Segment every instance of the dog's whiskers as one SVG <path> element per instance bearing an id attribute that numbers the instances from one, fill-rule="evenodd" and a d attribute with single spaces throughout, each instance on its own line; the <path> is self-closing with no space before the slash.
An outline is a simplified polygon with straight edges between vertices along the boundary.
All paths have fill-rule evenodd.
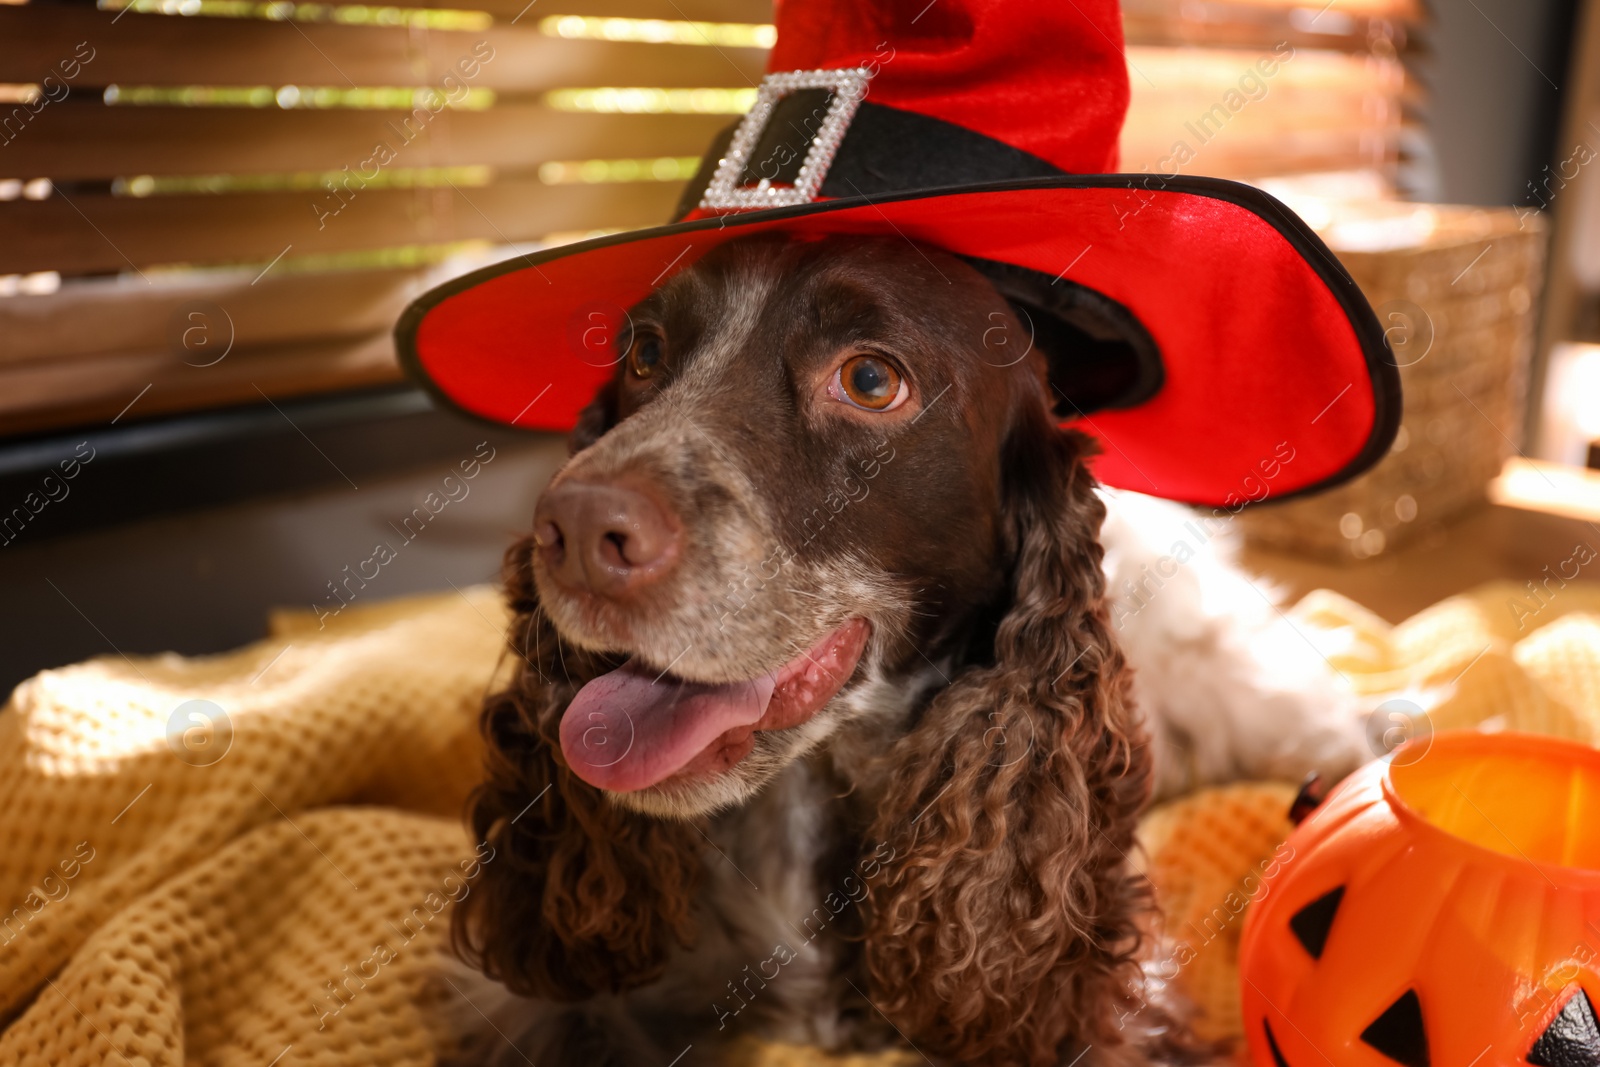
<path id="1" fill-rule="evenodd" d="M 551 626 L 554 637 L 555 648 L 563 676 L 569 685 L 574 681 L 564 659 L 564 642 L 560 639 L 552 621 Z M 541 602 L 536 605 L 534 616 L 546 622 L 550 622 Z"/>

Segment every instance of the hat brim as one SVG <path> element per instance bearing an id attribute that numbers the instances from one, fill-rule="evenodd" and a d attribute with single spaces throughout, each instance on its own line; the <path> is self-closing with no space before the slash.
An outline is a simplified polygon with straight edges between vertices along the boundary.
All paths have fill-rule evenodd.
<path id="1" fill-rule="evenodd" d="M 1160 351 L 1164 379 L 1158 392 L 1138 406 L 1083 414 L 1068 421 L 1103 442 L 1094 472 L 1105 484 L 1201 505 L 1228 508 L 1322 489 L 1364 472 L 1386 452 L 1399 425 L 1399 370 L 1370 306 L 1338 261 L 1294 213 L 1261 190 L 1220 179 L 1098 175 L 1022 179 L 975 186 L 823 201 L 800 206 L 693 220 L 563 246 L 484 268 L 429 291 L 407 307 L 396 328 L 397 353 L 409 373 L 449 406 L 496 423 L 532 430 L 565 432 L 615 368 L 613 339 L 627 309 L 717 245 L 758 233 L 895 235 L 959 255 L 1010 263 L 1078 283 L 1121 303 L 1144 325 Z"/>

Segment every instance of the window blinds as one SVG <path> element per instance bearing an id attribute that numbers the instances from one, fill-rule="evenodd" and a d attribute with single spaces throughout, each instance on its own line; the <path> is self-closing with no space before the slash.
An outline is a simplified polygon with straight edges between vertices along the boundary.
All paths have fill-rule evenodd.
<path id="1" fill-rule="evenodd" d="M 748 107 L 773 35 L 766 0 L 459 0 L 454 7 L 245 0 L 125 0 L 22 4 L 0 0 L 0 438 L 398 381 L 388 330 L 403 304 L 426 286 L 521 248 L 664 221 L 710 137 Z M 1123 142 L 1123 169 L 1258 179 L 1361 174 L 1377 187 L 1392 186 L 1415 101 L 1403 61 L 1419 14 L 1414 0 L 1335 0 L 1322 8 L 1265 0 L 1126 0 L 1132 106 Z"/>

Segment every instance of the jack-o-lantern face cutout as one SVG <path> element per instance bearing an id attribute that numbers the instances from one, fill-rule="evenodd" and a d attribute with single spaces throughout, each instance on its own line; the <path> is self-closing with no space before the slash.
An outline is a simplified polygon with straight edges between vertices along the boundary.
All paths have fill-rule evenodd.
<path id="1" fill-rule="evenodd" d="M 1293 857 L 1282 863 L 1247 917 L 1240 953 L 1244 1027 L 1258 1067 L 1600 1067 L 1600 758 L 1600 751 L 1572 743 L 1528 735 L 1438 734 L 1427 754 L 1412 764 L 1399 757 L 1369 765 L 1347 779 L 1288 839 Z"/>
<path id="2" fill-rule="evenodd" d="M 1565 1003 L 1531 1048 L 1526 1059 L 1537 1067 L 1586 1067 L 1600 1062 L 1600 1023 L 1597 1019 L 1593 1004 L 1584 990 L 1579 988 Z"/>

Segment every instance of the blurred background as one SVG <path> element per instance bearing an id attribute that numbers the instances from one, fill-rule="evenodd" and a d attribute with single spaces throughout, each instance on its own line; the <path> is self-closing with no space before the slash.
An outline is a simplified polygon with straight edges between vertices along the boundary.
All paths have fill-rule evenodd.
<path id="1" fill-rule="evenodd" d="M 464 460 L 482 460 L 481 473 L 360 590 L 369 600 L 487 581 L 564 450 L 556 439 L 485 427 L 440 411 L 401 381 L 388 331 L 407 300 L 438 281 L 521 251 L 665 221 L 708 140 L 750 106 L 773 35 L 765 0 L 407 0 L 385 5 L 277 0 L 0 0 L 0 587 L 6 603 L 0 689 L 44 668 L 107 652 L 215 652 L 261 636 L 268 608 L 334 606 L 333 587 Z M 1122 141 L 1122 170 L 1221 176 L 1259 185 L 1292 204 L 1323 236 L 1370 296 L 1402 367 L 1407 405 L 1396 450 L 1373 472 L 1329 494 L 1241 515 L 1248 562 L 1291 592 L 1332 586 L 1393 620 L 1493 577 L 1539 586 L 1585 566 L 1600 543 L 1600 83 L 1600 2 L 1590 0 L 1127 0 L 1123 7 L 1133 101 Z"/>

